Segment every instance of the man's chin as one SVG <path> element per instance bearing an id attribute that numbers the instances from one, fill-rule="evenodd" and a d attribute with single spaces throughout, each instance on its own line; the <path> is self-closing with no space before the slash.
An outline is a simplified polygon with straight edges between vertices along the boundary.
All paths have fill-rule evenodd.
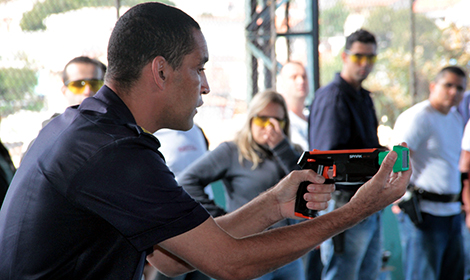
<path id="1" fill-rule="evenodd" d="M 193 118 L 191 118 L 189 122 L 188 121 L 187 125 L 183 126 L 177 130 L 187 131 L 191 129 L 193 127 L 194 123 Z"/>

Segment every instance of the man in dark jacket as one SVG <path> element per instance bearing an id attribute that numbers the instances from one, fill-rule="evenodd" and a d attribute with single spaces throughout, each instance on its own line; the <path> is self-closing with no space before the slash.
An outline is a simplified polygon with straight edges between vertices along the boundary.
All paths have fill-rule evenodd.
<path id="1" fill-rule="evenodd" d="M 374 35 L 367 31 L 361 29 L 348 36 L 342 57 L 343 65 L 341 72 L 337 74 L 331 83 L 317 90 L 310 109 L 309 124 L 309 149 L 328 150 L 375 148 L 380 147 L 377 133 L 378 123 L 373 103 L 369 92 L 362 87 L 362 83 L 372 70 L 376 59 L 377 44 Z M 334 247 L 330 239 L 322 245 L 321 250 L 325 264 L 324 274 L 328 280 L 337 279 L 376 279 L 379 273 L 381 263 L 380 230 L 380 213 L 376 213 L 357 226 L 346 231 L 333 239 Z M 354 185 L 341 186 L 337 184 L 338 193 L 333 197 L 337 208 L 349 200 L 355 193 L 362 183 Z M 331 202 L 331 211 L 335 206 Z"/>

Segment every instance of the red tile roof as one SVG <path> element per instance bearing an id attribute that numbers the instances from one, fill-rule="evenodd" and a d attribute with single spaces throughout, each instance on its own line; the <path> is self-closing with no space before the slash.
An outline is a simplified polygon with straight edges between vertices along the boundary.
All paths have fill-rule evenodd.
<path id="1" fill-rule="evenodd" d="M 458 3 L 462 1 L 467 1 L 465 0 L 415 0 L 414 7 L 414 12 L 422 13 L 442 10 L 453 6 Z M 345 5 L 351 8 L 363 8 L 381 6 L 389 6 L 394 4 L 398 2 L 403 2 L 403 0 L 344 0 Z"/>
<path id="2" fill-rule="evenodd" d="M 415 4 L 414 5 L 414 11 L 418 13 L 422 13 L 443 10 L 453 6 L 458 3 L 465 0 L 416 0 Z"/>

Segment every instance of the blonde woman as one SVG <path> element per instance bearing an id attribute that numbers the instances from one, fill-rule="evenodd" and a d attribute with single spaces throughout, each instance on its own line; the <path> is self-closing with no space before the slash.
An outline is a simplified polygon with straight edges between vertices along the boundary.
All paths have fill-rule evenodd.
<path id="1" fill-rule="evenodd" d="M 225 184 L 226 211 L 231 212 L 242 206 L 275 184 L 292 170 L 298 169 L 297 161 L 301 153 L 294 148 L 289 139 L 289 120 L 285 101 L 280 94 L 272 90 L 268 90 L 254 96 L 249 106 L 246 120 L 242 128 L 237 134 L 233 141 L 222 143 L 214 150 L 201 157 L 185 169 L 179 177 L 179 182 L 194 199 L 199 200 L 214 217 L 223 214 L 224 210 L 214 204 L 203 191 L 204 187 L 213 182 L 220 180 Z M 302 261 L 299 259 L 258 279 L 305 279 Z M 293 220 L 284 220 L 273 227 L 277 227 L 292 224 Z"/>

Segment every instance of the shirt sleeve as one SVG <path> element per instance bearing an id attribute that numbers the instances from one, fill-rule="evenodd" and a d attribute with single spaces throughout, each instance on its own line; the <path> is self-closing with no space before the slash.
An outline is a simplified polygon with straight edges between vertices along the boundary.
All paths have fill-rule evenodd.
<path id="1" fill-rule="evenodd" d="M 90 163 L 84 167 L 73 182 L 78 185 L 74 189 L 77 202 L 101 217 L 112 225 L 139 250 L 144 250 L 164 240 L 183 233 L 192 229 L 206 220 L 210 216 L 203 207 L 188 195 L 176 182 L 173 174 L 167 167 L 158 151 L 147 148 L 140 143 L 122 141 L 103 149 L 90 159 Z"/>
<path id="2" fill-rule="evenodd" d="M 287 140 L 288 139 L 285 139 L 279 143 L 273 150 L 273 153 L 276 158 L 286 174 L 287 174 L 294 170 L 298 170 L 302 168 L 297 164 L 300 154 L 296 152 Z"/>

